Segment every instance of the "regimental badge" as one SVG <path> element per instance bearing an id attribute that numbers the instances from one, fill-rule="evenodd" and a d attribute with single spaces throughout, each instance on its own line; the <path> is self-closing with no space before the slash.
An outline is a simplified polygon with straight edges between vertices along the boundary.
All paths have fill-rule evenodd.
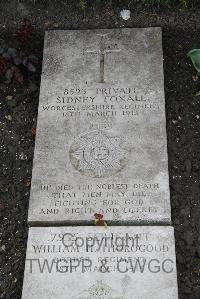
<path id="1" fill-rule="evenodd" d="M 124 168 L 127 163 L 127 152 L 124 147 L 124 141 L 122 137 L 109 135 L 107 133 L 97 130 L 99 131 L 93 131 L 79 136 L 70 147 L 70 160 L 72 164 L 78 171 L 84 175 L 92 177 L 108 177 L 120 171 Z"/>

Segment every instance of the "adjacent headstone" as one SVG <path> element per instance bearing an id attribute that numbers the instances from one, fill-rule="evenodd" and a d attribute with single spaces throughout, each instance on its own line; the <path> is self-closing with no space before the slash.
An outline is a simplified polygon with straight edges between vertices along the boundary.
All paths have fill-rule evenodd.
<path id="1" fill-rule="evenodd" d="M 50 227 L 42 228 L 35 227 L 30 229 L 28 242 L 22 299 L 53 299 L 57 298 L 62 299 L 162 299 L 178 299 L 177 288 L 176 265 L 174 242 L 174 232 L 172 227 L 142 227 L 138 226 L 134 227 L 89 227 Z"/>
<path id="2" fill-rule="evenodd" d="M 129 29 L 66 31 L 49 31 L 45 36 L 44 56 L 35 151 L 33 168 L 32 185 L 28 221 L 33 225 L 43 223 L 54 224 L 86 223 L 94 220 L 94 213 L 100 213 L 108 221 L 113 224 L 117 223 L 121 224 L 170 223 L 170 197 L 169 193 L 164 91 L 163 84 L 162 43 L 161 30 L 156 27 L 146 29 Z"/>

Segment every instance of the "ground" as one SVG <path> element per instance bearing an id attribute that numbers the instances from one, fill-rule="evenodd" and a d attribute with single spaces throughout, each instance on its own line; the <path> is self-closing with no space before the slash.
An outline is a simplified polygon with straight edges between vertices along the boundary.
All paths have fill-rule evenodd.
<path id="1" fill-rule="evenodd" d="M 78 7 L 78 1 L 0 1 L 0 37 L 12 46 L 14 33 L 22 17 L 26 17 L 31 21 L 34 27 L 33 35 L 29 45 L 29 51 L 37 56 L 40 62 L 36 73 L 25 72 L 25 83 L 21 85 L 17 82 L 7 83 L 4 77 L 0 79 L 0 128 L 1 132 L 0 195 L 1 234 L 0 249 L 0 286 L 0 298 L 11 299 L 21 298 L 23 276 L 27 234 L 27 216 L 35 136 L 34 131 L 37 121 L 37 115 L 44 31 L 52 28 L 71 29 L 161 26 L 163 30 L 164 69 L 165 81 L 167 130 L 168 136 L 169 171 L 173 225 L 175 229 L 179 293 L 180 299 L 200 299 L 200 205 L 199 201 L 200 187 L 200 96 L 194 96 L 200 89 L 200 81 L 195 81 L 192 66 L 186 55 L 189 50 L 195 48 L 200 48 L 200 10 L 169 10 L 161 11 L 156 8 L 152 10 L 146 10 L 140 5 L 130 5 L 132 16 L 128 21 L 120 20 L 119 11 L 124 6 L 118 7 L 108 0 L 107 5 L 86 7 L 85 12 Z"/>

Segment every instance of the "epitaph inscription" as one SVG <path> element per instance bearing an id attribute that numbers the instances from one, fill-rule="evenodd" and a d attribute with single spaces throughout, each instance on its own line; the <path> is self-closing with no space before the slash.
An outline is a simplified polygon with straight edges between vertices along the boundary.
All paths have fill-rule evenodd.
<path id="1" fill-rule="evenodd" d="M 46 35 L 45 39 L 43 69 L 40 94 L 37 130 L 34 158 L 28 222 L 33 223 L 45 222 L 50 223 L 93 223 L 95 213 L 101 213 L 106 221 L 119 224 L 148 223 L 170 223 L 171 219 L 168 174 L 165 113 L 165 105 L 163 83 L 161 32 L 159 28 L 149 28 L 145 29 L 130 29 L 67 31 L 49 31 Z"/>
<path id="2" fill-rule="evenodd" d="M 27 249 L 23 291 L 22 299 L 36 299 L 40 298 L 47 299 L 55 298 L 64 299 L 136 299 L 140 298 L 145 299 L 178 299 L 177 288 L 176 265 L 174 242 L 173 228 L 167 227 L 119 227 L 56 227 L 30 228 Z"/>

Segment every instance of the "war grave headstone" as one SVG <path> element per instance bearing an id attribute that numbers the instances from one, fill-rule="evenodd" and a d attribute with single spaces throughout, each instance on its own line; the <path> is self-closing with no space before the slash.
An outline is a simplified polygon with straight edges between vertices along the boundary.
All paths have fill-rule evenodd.
<path id="1" fill-rule="evenodd" d="M 36 140 L 28 221 L 30 226 L 42 226 L 29 228 L 22 299 L 46 298 L 89 299 L 178 299 L 174 235 L 174 229 L 169 226 L 163 226 L 171 223 L 170 199 L 169 191 L 164 89 L 163 82 L 162 47 L 162 39 L 160 27 L 140 29 L 90 30 L 78 31 L 51 31 L 46 34 Z M 109 226 L 65 226 L 92 223 L 96 214 L 104 218 Z"/>
<path id="2" fill-rule="evenodd" d="M 145 28 L 143 29 L 81 30 L 59 30 L 47 32 L 45 37 L 43 66 L 40 95 L 36 140 L 28 221 L 32 225 L 43 223 L 48 225 L 59 224 L 87 224 L 94 220 L 94 213 L 101 213 L 109 224 L 170 224 L 171 219 L 169 190 L 164 89 L 162 54 L 162 37 L 160 28 Z"/>
<path id="3" fill-rule="evenodd" d="M 169 299 L 178 299 L 177 290 L 176 267 L 174 240 L 174 232 L 172 227 L 144 226 L 122 226 L 96 227 L 80 226 L 78 227 L 34 227 L 30 228 L 27 250 L 24 284 L 23 289 L 22 299 L 53 299 L 57 298 L 62 299 Z"/>

